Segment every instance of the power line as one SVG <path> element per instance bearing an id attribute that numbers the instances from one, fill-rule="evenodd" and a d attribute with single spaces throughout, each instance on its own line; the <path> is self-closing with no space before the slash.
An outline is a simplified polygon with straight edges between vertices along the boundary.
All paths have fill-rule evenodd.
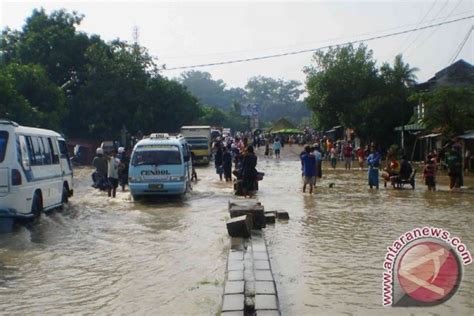
<path id="1" fill-rule="evenodd" d="M 164 67 L 163 71 L 170 70 L 175 70 L 190 69 L 202 67 L 214 66 L 227 64 L 240 63 L 252 61 L 261 60 L 280 57 L 301 54 L 310 52 L 314 52 L 320 50 L 325 49 L 336 46 L 342 46 L 370 41 L 399 35 L 422 30 L 440 26 L 457 22 L 470 19 L 474 17 L 474 14 L 469 16 L 452 20 L 424 26 L 397 32 L 376 36 L 371 37 L 359 40 L 345 42 L 339 44 L 323 46 L 318 48 L 306 49 L 282 53 L 268 55 L 248 58 L 238 59 L 225 61 L 194 65 L 184 66 L 180 66 L 168 68 Z"/>
<path id="2" fill-rule="evenodd" d="M 422 32 L 421 32 L 416 35 L 416 37 L 402 50 L 401 48 L 407 43 L 405 42 L 401 45 L 397 51 L 397 55 L 400 51 L 404 52 L 407 49 L 417 40 L 419 36 Z M 425 19 L 433 9 L 435 6 L 437 2 L 437 0 L 434 0 L 430 8 L 420 21 L 417 27 L 421 25 L 425 20 Z M 410 33 L 410 34 L 406 40 L 407 42 L 410 38 L 411 40 L 411 35 L 414 33 Z"/>
<path id="3" fill-rule="evenodd" d="M 466 34 L 465 38 L 463 40 L 459 46 L 456 52 L 450 61 L 449 65 L 450 64 L 451 64 L 455 61 L 459 54 L 462 50 L 464 47 L 464 46 L 472 33 L 474 29 L 474 25 L 473 24 Z"/>
<path id="4" fill-rule="evenodd" d="M 234 54 L 253 53 L 257 52 L 262 53 L 267 51 L 276 50 L 293 49 L 299 47 L 310 45 L 320 45 L 329 42 L 340 40 L 347 40 L 355 38 L 383 33 L 385 32 L 398 30 L 413 26 L 418 28 L 421 23 L 413 23 L 376 31 L 362 33 L 350 36 L 344 36 L 336 37 L 322 41 L 315 42 L 313 41 L 311 42 L 299 43 L 296 45 L 290 45 L 282 46 L 270 47 L 263 49 L 253 49 L 228 51 L 211 53 L 206 53 L 190 55 L 180 55 L 160 56 L 159 55 L 160 59 L 167 60 L 186 59 L 198 57 L 209 57 L 213 56 Z M 444 21 L 449 17 L 453 18 L 457 16 L 460 16 L 474 12 L 474 10 L 469 10 L 460 12 L 451 16 L 445 16 L 438 18 L 425 21 L 425 23 L 432 23 L 440 21 Z"/>
<path id="5" fill-rule="evenodd" d="M 436 29 L 433 29 L 429 34 L 420 44 L 415 47 L 415 50 L 420 47 L 435 33 Z M 450 17 L 453 12 L 457 9 L 462 2 L 462 0 L 458 0 L 458 2 L 455 6 L 446 17 L 446 19 Z M 445 4 L 437 14 L 436 17 L 440 16 L 439 15 L 449 2 L 446 2 Z"/>

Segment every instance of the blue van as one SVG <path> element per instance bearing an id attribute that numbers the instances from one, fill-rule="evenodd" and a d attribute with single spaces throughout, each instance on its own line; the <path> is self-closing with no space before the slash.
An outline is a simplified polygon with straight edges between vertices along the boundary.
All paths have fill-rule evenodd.
<path id="1" fill-rule="evenodd" d="M 184 137 L 156 133 L 147 138 L 140 141 L 135 145 L 130 161 L 129 172 L 129 186 L 131 194 L 134 199 L 143 195 L 183 195 L 191 188 L 191 153 L 188 145 Z"/>

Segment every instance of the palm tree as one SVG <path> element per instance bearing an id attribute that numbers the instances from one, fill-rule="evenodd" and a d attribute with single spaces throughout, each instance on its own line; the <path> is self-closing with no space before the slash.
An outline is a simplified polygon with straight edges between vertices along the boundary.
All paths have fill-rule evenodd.
<path id="1" fill-rule="evenodd" d="M 393 75 L 395 80 L 402 83 L 407 87 L 411 87 L 415 85 L 417 77 L 414 73 L 420 70 L 416 67 L 410 68 L 410 65 L 408 63 L 404 63 L 402 56 L 402 54 L 398 54 L 395 58 L 393 68 Z"/>

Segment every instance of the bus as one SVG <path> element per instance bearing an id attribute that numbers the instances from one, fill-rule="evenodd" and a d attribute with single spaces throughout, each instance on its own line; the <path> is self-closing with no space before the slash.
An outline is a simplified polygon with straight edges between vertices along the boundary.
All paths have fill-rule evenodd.
<path id="1" fill-rule="evenodd" d="M 129 168 L 129 187 L 132 197 L 136 199 L 144 195 L 183 195 L 191 189 L 191 154 L 190 149 L 184 137 L 158 133 L 149 135 L 150 137 L 139 141 L 134 147 L 131 158 Z"/>
<path id="2" fill-rule="evenodd" d="M 209 164 L 211 157 L 212 153 L 211 142 L 211 126 L 181 126 L 181 135 L 183 135 L 188 143 L 194 156 L 194 163 L 199 164 Z"/>
<path id="3" fill-rule="evenodd" d="M 20 220 L 38 218 L 42 212 L 64 205 L 73 194 L 73 170 L 69 159 L 66 141 L 59 133 L 50 130 L 21 126 L 13 121 L 0 119 L 0 212 L 2 216 Z"/>

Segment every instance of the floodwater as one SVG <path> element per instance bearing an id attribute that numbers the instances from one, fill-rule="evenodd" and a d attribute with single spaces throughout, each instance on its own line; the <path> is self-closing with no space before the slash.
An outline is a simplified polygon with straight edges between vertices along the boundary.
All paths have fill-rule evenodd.
<path id="1" fill-rule="evenodd" d="M 76 169 L 75 195 L 66 209 L 43 216 L 40 222 L 30 227 L 19 227 L 13 233 L 0 235 L 0 314 L 134 314 L 173 315 L 214 315 L 219 314 L 229 240 L 225 227 L 228 200 L 233 198 L 231 185 L 220 181 L 210 166 L 198 169 L 199 181 L 185 199 L 163 199 L 133 202 L 127 192 L 119 192 L 116 199 L 108 199 L 105 194 L 90 187 L 90 168 Z M 300 165 L 297 154 L 301 147 L 284 147 L 281 161 L 259 157 L 258 169 L 266 173 L 257 196 L 267 210 L 287 210 L 291 219 L 266 228 L 265 232 L 283 315 L 358 314 L 470 315 L 474 313 L 474 265 L 466 266 L 459 290 L 450 300 L 436 307 L 399 309 L 382 307 L 382 263 L 388 246 L 403 233 L 416 227 L 431 226 L 443 228 L 460 237 L 470 250 L 474 253 L 474 191 L 470 189 L 455 193 L 447 189 L 445 177 L 440 176 L 439 192 L 427 192 L 419 176 L 416 190 L 368 189 L 365 171 L 326 170 L 313 195 L 301 193 Z M 466 178 L 466 185 L 473 187 L 472 178 Z"/>

